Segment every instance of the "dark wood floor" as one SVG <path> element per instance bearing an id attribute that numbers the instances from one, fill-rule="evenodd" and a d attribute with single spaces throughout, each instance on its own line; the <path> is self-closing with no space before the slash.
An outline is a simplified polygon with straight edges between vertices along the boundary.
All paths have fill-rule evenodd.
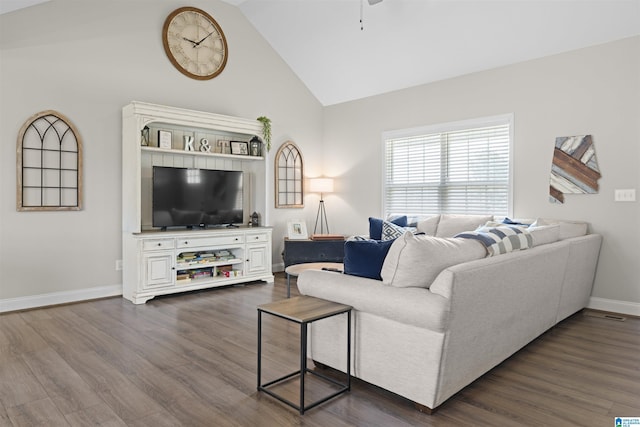
<path id="1" fill-rule="evenodd" d="M 568 426 L 612 426 L 614 416 L 640 416 L 640 318 L 630 318 L 623 322 L 594 317 L 583 311 L 566 320 L 447 401 L 433 416 L 417 412 L 409 401 L 357 380 L 350 392 L 311 410 L 301 418 L 295 410 L 256 390 L 257 305 L 285 297 L 285 279 L 279 274 L 275 285 L 259 284 L 158 298 L 137 307 L 121 297 L 0 315 L 0 426 L 80 426 L 93 425 L 116 426 L 392 426 L 506 426 L 523 425 Z M 267 380 L 295 369 L 297 361 L 298 326 L 265 315 L 263 371 Z"/>

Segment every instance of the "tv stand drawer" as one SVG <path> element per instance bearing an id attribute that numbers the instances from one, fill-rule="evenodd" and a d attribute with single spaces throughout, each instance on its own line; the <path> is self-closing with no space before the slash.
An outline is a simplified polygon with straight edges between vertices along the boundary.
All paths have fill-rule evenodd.
<path id="1" fill-rule="evenodd" d="M 173 249 L 174 247 L 174 239 L 159 239 L 155 240 L 147 240 L 143 241 L 143 250 L 146 251 Z"/>
<path id="2" fill-rule="evenodd" d="M 240 234 L 236 234 L 232 235 L 208 237 L 188 238 L 176 238 L 176 245 L 178 249 L 199 247 L 206 246 L 214 246 L 235 244 L 239 244 L 244 243 L 244 235 Z"/>

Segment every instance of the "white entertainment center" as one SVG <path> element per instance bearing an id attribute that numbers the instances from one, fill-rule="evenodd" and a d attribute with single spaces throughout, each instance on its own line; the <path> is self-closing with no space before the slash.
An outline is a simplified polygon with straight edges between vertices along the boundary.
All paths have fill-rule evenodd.
<path id="1" fill-rule="evenodd" d="M 268 227 L 249 227 L 249 217 L 252 212 L 262 213 L 263 222 L 269 221 L 266 215 L 266 157 L 214 152 L 217 141 L 243 141 L 248 143 L 253 136 L 262 134 L 262 123 L 254 120 L 138 102 L 133 102 L 123 107 L 123 166 L 122 181 L 123 201 L 123 297 L 137 304 L 141 304 L 158 295 L 168 294 L 255 281 L 273 283 L 272 262 L 272 230 Z M 237 227 L 193 228 L 170 228 L 166 232 L 152 226 L 152 172 L 154 166 L 243 171 L 243 225 Z M 171 147 L 159 148 L 158 136 L 161 130 L 164 136 L 170 135 Z M 184 136 L 195 142 L 192 152 L 184 149 Z M 199 141 L 208 141 L 213 148 L 200 150 Z"/>

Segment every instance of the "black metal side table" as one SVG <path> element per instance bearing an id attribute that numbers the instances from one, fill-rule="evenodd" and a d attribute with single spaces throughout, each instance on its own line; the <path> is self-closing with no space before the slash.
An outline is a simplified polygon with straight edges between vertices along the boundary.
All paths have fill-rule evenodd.
<path id="1" fill-rule="evenodd" d="M 274 397 L 284 403 L 298 410 L 301 416 L 307 410 L 343 393 L 350 390 L 351 384 L 350 366 L 351 354 L 351 306 L 341 304 L 309 296 L 300 296 L 258 306 L 258 345 L 257 368 L 258 391 L 262 391 Z M 307 324 L 347 312 L 347 358 L 346 383 L 339 382 L 334 379 L 307 368 Z M 262 384 L 261 372 L 262 354 L 262 313 L 265 313 L 300 324 L 300 369 L 275 380 Z M 305 389 L 305 376 L 307 372 L 339 387 L 339 389 L 326 397 L 305 405 L 304 401 Z M 297 404 L 281 396 L 268 388 L 298 376 L 300 380 L 300 402 Z"/>

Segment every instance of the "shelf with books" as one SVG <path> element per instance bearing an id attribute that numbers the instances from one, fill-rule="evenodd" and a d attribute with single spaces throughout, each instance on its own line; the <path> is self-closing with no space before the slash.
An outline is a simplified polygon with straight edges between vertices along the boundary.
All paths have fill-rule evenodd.
<path id="1" fill-rule="evenodd" d="M 220 266 L 228 264 L 241 264 L 244 262 L 241 254 L 242 250 L 240 249 L 234 249 L 230 250 L 224 249 L 222 250 L 195 252 L 182 252 L 178 254 L 176 261 L 176 268 L 179 270 L 196 269 Z"/>
<path id="2" fill-rule="evenodd" d="M 225 263 L 218 266 L 201 267 L 189 269 L 179 269 L 176 273 L 176 285 L 192 284 L 198 282 L 204 282 L 208 281 L 242 277 L 244 272 L 240 269 L 233 269 L 241 264 L 239 263 L 230 264 Z"/>

